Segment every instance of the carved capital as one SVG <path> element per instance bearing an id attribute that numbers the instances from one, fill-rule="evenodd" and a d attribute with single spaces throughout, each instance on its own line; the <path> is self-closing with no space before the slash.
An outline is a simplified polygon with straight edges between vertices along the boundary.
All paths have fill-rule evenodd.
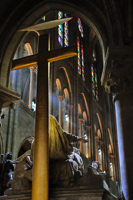
<path id="1" fill-rule="evenodd" d="M 91 127 L 92 126 L 87 125 L 86 128 L 87 131 L 90 131 Z"/>
<path id="2" fill-rule="evenodd" d="M 106 66 L 104 72 L 103 76 L 102 74 L 102 79 L 101 81 L 105 88 L 105 91 L 109 93 L 117 94 L 124 91 L 128 88 L 133 86 L 133 49 L 126 48 L 122 47 L 122 50 L 120 47 L 115 49 L 112 48 L 108 54 L 109 54 L 106 59 Z"/>
<path id="3" fill-rule="evenodd" d="M 73 109 L 73 106 L 69 104 L 67 104 L 68 109 L 71 110 Z"/>
<path id="4" fill-rule="evenodd" d="M 113 154 L 109 154 L 110 159 L 111 158 L 115 158 L 115 155 Z"/>
<path id="5" fill-rule="evenodd" d="M 37 66 L 33 66 L 31 67 L 30 68 L 31 72 L 37 72 Z"/>
<path id="6" fill-rule="evenodd" d="M 98 141 L 99 140 L 99 136 L 95 136 L 95 140 Z"/>
<path id="7" fill-rule="evenodd" d="M 57 96 L 58 99 L 61 103 L 63 101 L 64 97 L 62 96 Z"/>
<path id="8" fill-rule="evenodd" d="M 78 119 L 79 124 L 81 124 L 82 126 L 83 120 L 82 118 L 81 118 Z"/>

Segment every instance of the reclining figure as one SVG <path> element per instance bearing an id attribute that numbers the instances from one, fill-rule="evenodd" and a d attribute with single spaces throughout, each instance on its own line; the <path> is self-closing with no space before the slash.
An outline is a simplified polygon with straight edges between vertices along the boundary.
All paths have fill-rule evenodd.
<path id="1" fill-rule="evenodd" d="M 77 142 L 87 142 L 87 140 L 71 134 L 64 131 L 59 124 L 54 116 L 50 115 L 49 118 L 49 147 L 50 169 L 49 175 L 50 181 L 50 185 L 63 186 L 67 186 L 73 183 L 75 179 L 81 177 L 83 174 L 84 164 L 83 166 L 83 161 L 80 155 L 80 151 L 76 148 L 72 146 L 72 143 Z M 11 188 L 18 190 L 31 189 L 32 177 L 33 159 L 34 141 L 34 137 L 32 137 L 31 144 L 31 149 L 15 160 L 16 164 L 17 163 L 16 167 L 14 171 L 13 180 L 11 180 L 10 185 L 11 183 Z"/>

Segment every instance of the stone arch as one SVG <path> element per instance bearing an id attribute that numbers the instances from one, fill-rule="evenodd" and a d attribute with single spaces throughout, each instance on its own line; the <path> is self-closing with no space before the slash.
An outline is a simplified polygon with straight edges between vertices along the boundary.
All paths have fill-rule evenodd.
<path id="1" fill-rule="evenodd" d="M 27 151 L 31 149 L 31 145 L 34 138 L 35 137 L 32 136 L 25 138 L 22 142 L 20 146 L 18 152 L 18 156 L 17 154 L 18 157 L 25 153 Z"/>
<path id="2" fill-rule="evenodd" d="M 59 78 L 57 78 L 56 81 L 56 83 L 59 93 L 61 92 L 61 83 Z"/>
<path id="3" fill-rule="evenodd" d="M 64 89 L 64 94 L 67 101 L 69 101 L 69 93 L 67 88 Z"/>
<path id="4" fill-rule="evenodd" d="M 87 122 L 87 116 L 86 111 L 83 111 L 83 120 Z"/>
<path id="5" fill-rule="evenodd" d="M 101 134 L 103 135 L 103 130 L 101 121 L 100 117 L 98 113 L 96 113 L 96 114 L 98 121 L 100 129 Z"/>
<path id="6" fill-rule="evenodd" d="M 78 115 L 80 116 L 82 113 L 81 106 L 82 105 L 78 104 Z"/>
<path id="7" fill-rule="evenodd" d="M 77 5 L 73 2 L 70 3 L 66 1 L 65 2 L 57 1 L 56 2 L 50 1 L 49 2 L 45 1 L 41 1 L 37 3 L 35 3 L 31 8 L 31 4 L 30 7 L 26 2 L 22 1 L 21 4 L 18 4 L 18 9 L 14 10 L 12 14 L 18 16 L 18 17 L 13 25 L 13 23 L 11 23 L 12 27 L 11 31 L 9 35 L 7 35 L 7 42 L 5 45 L 2 61 L 1 74 L 4 74 L 1 76 L 2 84 L 8 86 L 9 84 L 9 77 L 11 66 L 11 62 L 15 51 L 18 45 L 22 39 L 27 33 L 20 32 L 16 31 L 32 24 L 38 23 L 39 19 L 46 13 L 50 12 L 51 10 L 55 10 L 59 9 L 69 13 L 71 13 L 76 17 L 80 17 L 83 21 L 84 22 L 94 30 L 99 41 L 101 47 L 103 60 L 103 66 L 104 64 L 106 47 L 108 42 L 107 42 L 106 38 L 110 36 L 110 33 L 108 29 L 108 24 L 107 26 L 105 16 L 102 15 L 99 8 L 94 4 L 90 1 L 88 2 L 88 6 L 82 5 L 81 7 L 77 2 Z M 22 4 L 25 11 L 25 16 L 24 14 L 23 16 L 21 12 L 19 12 L 19 8 Z M 95 11 L 100 14 L 96 16 L 100 16 L 99 20 L 96 20 L 94 14 L 96 12 L 92 12 L 92 10 L 96 10 Z M 105 30 L 104 32 L 102 27 L 104 26 Z M 106 33 L 107 31 L 107 37 L 105 37 Z M 100 25 L 103 24 L 103 26 Z M 10 19 L 9 22 L 10 24 Z"/>
<path id="8" fill-rule="evenodd" d="M 109 137 L 109 142 L 110 144 L 108 146 L 110 152 L 108 153 L 113 153 L 114 151 L 113 143 L 111 133 L 109 128 L 107 128 L 107 130 Z"/>
<path id="9" fill-rule="evenodd" d="M 70 80 L 69 75 L 65 67 L 61 66 L 63 67 L 59 67 L 59 69 L 63 69 L 64 72 L 67 80 L 69 92 L 70 96 L 69 95 L 69 100 L 72 101 L 72 89 Z"/>
<path id="10" fill-rule="evenodd" d="M 85 107 L 86 109 L 88 122 L 90 123 L 90 114 L 88 105 L 86 97 L 84 93 L 81 93 L 82 96 L 84 101 Z"/>
<path id="11" fill-rule="evenodd" d="M 28 42 L 23 45 L 27 48 L 28 52 L 29 55 L 33 55 L 33 51 L 31 46 L 30 43 L 28 43 Z"/>

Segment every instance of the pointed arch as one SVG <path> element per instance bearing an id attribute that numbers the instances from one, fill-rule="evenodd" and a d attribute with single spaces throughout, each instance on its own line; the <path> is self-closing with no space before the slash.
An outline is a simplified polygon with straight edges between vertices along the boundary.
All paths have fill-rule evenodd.
<path id="1" fill-rule="evenodd" d="M 109 128 L 107 128 L 107 131 L 109 135 L 109 138 L 111 147 L 110 147 L 112 151 L 113 154 L 114 146 L 113 148 L 113 143 L 111 133 Z"/>
<path id="2" fill-rule="evenodd" d="M 82 94 L 85 105 L 87 113 L 88 119 L 89 123 L 90 122 L 90 118 L 89 109 L 86 98 L 84 94 L 85 93 L 80 93 Z"/>
<path id="3" fill-rule="evenodd" d="M 61 91 L 61 83 L 58 77 L 56 80 L 56 84 L 59 91 L 60 93 Z"/>
<path id="4" fill-rule="evenodd" d="M 72 100 L 72 90 L 69 76 L 67 71 L 65 67 L 61 66 L 63 67 L 60 67 L 60 69 L 63 69 L 65 73 L 67 80 L 70 93 L 70 97 Z"/>
<path id="5" fill-rule="evenodd" d="M 29 55 L 33 55 L 33 51 L 31 46 L 30 43 L 25 43 L 25 47 L 26 47 Z"/>
<path id="6" fill-rule="evenodd" d="M 84 119 L 87 123 L 87 115 L 85 110 L 83 113 L 83 121 Z"/>
<path id="7" fill-rule="evenodd" d="M 101 121 L 100 117 L 98 113 L 96 113 L 98 120 L 101 132 L 103 135 L 103 130 Z"/>
<path id="8" fill-rule="evenodd" d="M 81 115 L 82 113 L 81 107 L 79 103 L 78 105 L 78 114 Z"/>
<path id="9" fill-rule="evenodd" d="M 64 94 L 66 99 L 69 100 L 69 93 L 67 88 L 64 89 Z"/>

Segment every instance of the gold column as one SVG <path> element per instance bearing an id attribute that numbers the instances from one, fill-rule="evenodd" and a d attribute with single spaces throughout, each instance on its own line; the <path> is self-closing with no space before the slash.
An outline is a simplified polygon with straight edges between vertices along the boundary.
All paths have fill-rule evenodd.
<path id="1" fill-rule="evenodd" d="M 48 129 L 49 127 L 48 106 L 48 63 L 46 57 L 43 61 L 39 61 L 42 59 L 39 59 L 38 64 L 38 69 L 37 90 L 37 100 L 36 117 L 35 138 L 34 160 L 33 167 L 33 173 L 32 192 L 32 200 L 48 200 L 49 198 L 49 192 L 48 188 L 49 184 L 49 162 L 48 141 Z M 42 51 L 48 51 L 48 39 L 47 35 L 43 35 L 41 36 L 40 37 L 39 44 L 40 56 Z"/>
<path id="2" fill-rule="evenodd" d="M 78 121 L 80 126 L 79 133 L 79 137 L 82 137 L 82 127 L 83 119 L 79 118 Z M 79 149 L 81 153 L 82 151 L 82 142 L 80 142 L 80 146 Z"/>
<path id="3" fill-rule="evenodd" d="M 59 101 L 59 123 L 61 127 L 62 125 L 62 102 L 64 98 L 63 96 L 59 96 L 57 97 Z"/>

